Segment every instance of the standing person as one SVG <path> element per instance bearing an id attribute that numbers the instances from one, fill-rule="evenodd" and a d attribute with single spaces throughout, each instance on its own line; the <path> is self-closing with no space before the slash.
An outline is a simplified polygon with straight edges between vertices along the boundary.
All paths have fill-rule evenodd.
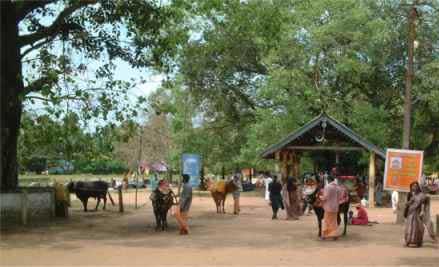
<path id="1" fill-rule="evenodd" d="M 277 219 L 277 213 L 279 209 L 279 208 L 284 209 L 282 201 L 282 197 L 281 193 L 282 189 L 282 185 L 277 181 L 277 177 L 275 174 L 273 177 L 273 181 L 269 185 L 270 198 L 273 214 L 272 219 Z"/>
<path id="2" fill-rule="evenodd" d="M 233 194 L 234 204 L 234 214 L 239 215 L 240 209 L 240 200 L 239 202 L 240 197 L 240 193 L 242 190 L 242 184 L 239 176 L 238 175 L 234 175 L 233 177 L 233 181 L 237 188 L 232 194 Z"/>
<path id="3" fill-rule="evenodd" d="M 323 175 L 324 185 L 325 187 L 329 182 L 328 180 L 329 176 L 327 172 L 326 170 Z"/>
<path id="4" fill-rule="evenodd" d="M 190 183 L 189 182 L 189 175 L 183 173 L 182 178 L 183 184 L 183 188 L 180 197 L 179 207 L 177 210 L 176 214 L 176 218 L 179 224 L 180 228 L 180 234 L 182 235 L 186 235 L 189 233 L 188 222 L 188 215 L 189 211 L 192 201 L 192 188 Z"/>
<path id="5" fill-rule="evenodd" d="M 285 207 L 286 213 L 286 219 L 298 220 L 301 214 L 300 199 L 298 187 L 294 178 L 292 177 L 288 177 L 287 181 L 283 186 L 282 191 L 283 203 Z"/>
<path id="6" fill-rule="evenodd" d="M 356 182 L 357 186 L 356 193 L 357 191 L 357 196 L 361 199 L 362 199 L 365 193 L 365 187 L 362 180 L 363 179 L 357 178 Z"/>
<path id="7" fill-rule="evenodd" d="M 399 198 L 398 197 L 398 191 L 395 191 L 395 189 L 392 193 L 391 197 L 392 207 L 393 213 L 395 214 L 397 213 L 398 205 Z"/>
<path id="8" fill-rule="evenodd" d="M 413 182 L 410 186 L 410 191 L 407 197 L 407 201 L 406 206 L 404 212 L 404 217 L 406 218 L 405 227 L 405 233 L 404 238 L 406 246 L 414 245 L 417 247 L 421 247 L 423 242 L 424 228 L 426 226 L 431 238 L 436 241 L 432 228 L 429 230 L 430 224 L 425 223 L 425 217 L 431 222 L 429 218 L 430 212 L 429 198 L 422 192 L 418 182 Z"/>
<path id="9" fill-rule="evenodd" d="M 382 198 L 383 190 L 383 186 L 381 182 L 382 181 L 378 181 L 375 187 L 375 190 L 376 194 L 375 192 L 376 202 L 377 206 L 382 206 Z"/>
<path id="10" fill-rule="evenodd" d="M 338 229 L 337 220 L 339 208 L 339 201 L 341 193 L 337 184 L 333 176 L 328 176 L 327 180 L 328 184 L 324 188 L 324 192 L 322 197 L 324 213 L 324 219 L 322 238 L 323 240 L 327 238 L 332 238 L 335 240 L 338 238 L 337 227 Z"/>
<path id="11" fill-rule="evenodd" d="M 309 183 L 310 178 L 305 176 L 303 186 L 301 189 L 301 195 L 303 200 L 305 200 L 306 199 L 307 191 L 308 186 L 310 182 Z M 308 206 L 309 206 L 307 201 L 303 201 L 303 203 L 302 214 L 307 215 L 309 215 L 309 210 L 310 210 Z"/>
<path id="12" fill-rule="evenodd" d="M 268 173 L 267 175 L 264 179 L 265 189 L 265 199 L 268 203 L 270 201 L 270 197 L 269 186 L 272 182 L 273 180 Z"/>

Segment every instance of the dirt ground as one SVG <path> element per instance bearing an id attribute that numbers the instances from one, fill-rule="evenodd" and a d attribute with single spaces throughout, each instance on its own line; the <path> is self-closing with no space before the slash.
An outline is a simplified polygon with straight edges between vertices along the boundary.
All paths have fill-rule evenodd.
<path id="1" fill-rule="evenodd" d="M 175 219 L 169 216 L 170 229 L 166 232 L 155 232 L 152 210 L 149 201 L 138 210 L 130 208 L 123 214 L 118 213 L 116 207 L 103 211 L 85 213 L 80 210 L 78 202 L 75 204 L 69 220 L 61 220 L 32 227 L 9 230 L 1 232 L 0 250 L 0 265 L 5 266 L 168 266 L 435 266 L 439 266 L 439 247 L 426 237 L 423 248 L 405 248 L 402 244 L 403 227 L 392 223 L 394 216 L 389 208 L 369 209 L 370 220 L 379 220 L 379 224 L 372 226 L 349 226 L 347 236 L 335 241 L 318 241 L 315 216 L 304 216 L 299 221 L 271 220 L 271 210 L 262 197 L 244 193 L 241 199 L 242 211 L 239 216 L 231 215 L 233 199 L 227 199 L 226 215 L 216 214 L 213 201 L 207 197 L 194 196 L 190 220 L 190 236 L 179 236 Z M 433 200 L 433 214 L 439 214 L 439 200 Z M 90 207 L 96 202 L 91 201 Z"/>

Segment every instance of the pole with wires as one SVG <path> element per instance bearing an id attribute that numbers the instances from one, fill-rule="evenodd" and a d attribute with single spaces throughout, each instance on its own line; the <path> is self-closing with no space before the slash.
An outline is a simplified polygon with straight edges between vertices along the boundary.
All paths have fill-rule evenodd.
<path id="1" fill-rule="evenodd" d="M 135 184 L 136 182 L 135 189 L 135 207 L 137 210 L 138 206 L 138 184 L 139 184 L 138 180 L 141 170 L 141 161 L 142 155 L 143 137 L 143 126 L 141 126 L 140 134 L 139 139 L 139 148 L 138 159 L 138 163 L 136 177 Z"/>
<path id="2" fill-rule="evenodd" d="M 180 166 L 181 170 L 180 172 L 180 176 L 178 180 L 179 182 L 178 186 L 178 190 L 177 194 L 179 198 L 180 196 L 181 187 L 182 181 L 182 176 L 184 169 L 183 162 L 183 158 L 182 156 L 185 151 L 186 147 L 187 137 L 187 131 L 186 133 L 187 127 L 187 99 L 188 95 L 185 95 L 184 98 L 184 102 L 183 121 L 183 132 L 184 136 L 182 145 L 182 149 L 180 157 Z"/>
<path id="3" fill-rule="evenodd" d="M 414 56 L 416 33 L 416 21 L 418 17 L 418 12 L 416 7 L 418 3 L 416 0 L 410 8 L 408 15 L 408 57 L 406 73 L 405 93 L 404 100 L 404 113 L 403 136 L 403 141 L 402 143 L 403 149 L 410 149 L 411 116 L 412 104 L 412 97 L 411 92 L 412 88 L 412 84 L 414 77 Z M 398 210 L 397 214 L 396 223 L 401 224 L 404 222 L 404 208 L 406 204 L 407 193 L 399 192 Z"/>

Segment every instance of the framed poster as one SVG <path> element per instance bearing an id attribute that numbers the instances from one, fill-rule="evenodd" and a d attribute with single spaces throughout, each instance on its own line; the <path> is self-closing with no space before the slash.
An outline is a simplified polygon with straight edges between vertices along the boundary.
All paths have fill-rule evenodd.
<path id="1" fill-rule="evenodd" d="M 409 187 L 412 182 L 419 181 L 422 175 L 423 167 L 423 151 L 412 150 L 392 149 L 387 149 L 386 154 L 385 168 L 384 179 L 384 190 L 394 190 L 402 192 L 409 192 Z"/>
<path id="2" fill-rule="evenodd" d="M 188 174 L 190 177 L 190 182 L 193 188 L 199 186 L 200 182 L 201 161 L 201 159 L 200 155 L 196 154 L 182 154 L 182 173 L 184 174 Z"/>

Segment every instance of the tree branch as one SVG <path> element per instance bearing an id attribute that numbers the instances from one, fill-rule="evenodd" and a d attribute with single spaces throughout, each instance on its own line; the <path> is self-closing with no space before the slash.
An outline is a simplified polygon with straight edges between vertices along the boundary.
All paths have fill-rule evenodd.
<path id="1" fill-rule="evenodd" d="M 27 54 L 36 49 L 37 49 L 42 46 L 54 40 L 54 38 L 52 37 L 50 38 L 48 38 L 42 41 L 37 44 L 33 45 L 32 43 L 31 46 L 31 47 L 27 49 L 23 52 L 21 54 L 21 58 L 24 58 Z"/>
<path id="2" fill-rule="evenodd" d="M 50 100 L 50 99 L 38 96 L 26 96 L 25 98 L 26 100 L 31 99 L 35 99 L 47 102 L 51 101 Z"/>
<path id="3" fill-rule="evenodd" d="M 62 11 L 51 25 L 47 27 L 44 27 L 33 33 L 20 36 L 18 41 L 20 48 L 26 45 L 30 45 L 42 39 L 47 38 L 53 37 L 57 34 L 62 30 L 65 29 L 69 30 L 73 28 L 73 24 L 67 24 L 66 19 L 72 14 L 79 9 L 85 6 L 96 3 L 96 0 L 81 0 L 76 2 Z"/>
<path id="4" fill-rule="evenodd" d="M 18 7 L 16 19 L 17 23 L 18 23 L 25 18 L 27 14 L 31 13 L 34 10 L 38 8 L 42 8 L 46 5 L 55 1 L 56 0 L 32 0 L 30 1 L 24 1 L 17 3 L 17 7 Z"/>
<path id="5" fill-rule="evenodd" d="M 31 92 L 36 92 L 40 90 L 45 84 L 51 85 L 55 84 L 57 81 L 57 79 L 52 78 L 45 76 L 34 81 L 26 86 L 23 90 L 23 95 L 26 95 Z"/>
<path id="6" fill-rule="evenodd" d="M 74 95 L 65 95 L 57 97 L 49 98 L 47 98 L 39 96 L 31 95 L 33 96 L 26 96 L 25 99 L 35 99 L 47 102 L 50 102 L 54 100 L 74 100 L 83 101 L 84 99 Z"/>

